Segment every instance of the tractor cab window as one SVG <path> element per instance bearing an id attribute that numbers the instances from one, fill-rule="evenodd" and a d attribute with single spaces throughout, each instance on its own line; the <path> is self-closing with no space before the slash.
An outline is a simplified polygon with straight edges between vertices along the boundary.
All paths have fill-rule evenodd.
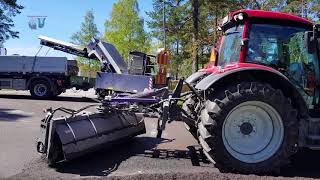
<path id="1" fill-rule="evenodd" d="M 226 64 L 234 62 L 237 62 L 239 58 L 241 43 L 242 33 L 243 29 L 243 25 L 236 25 L 226 30 L 223 35 L 222 38 L 218 60 L 218 66 L 223 66 Z"/>
<path id="2" fill-rule="evenodd" d="M 314 88 L 315 77 L 315 73 L 317 65 L 314 54 L 309 54 L 307 50 L 304 46 L 304 32 L 309 30 L 308 29 L 299 27 L 285 25 L 275 24 L 252 24 L 250 28 L 249 41 L 246 54 L 246 62 L 254 63 L 259 64 L 266 65 L 280 70 L 295 84 L 305 90 L 306 93 L 311 94 Z"/>

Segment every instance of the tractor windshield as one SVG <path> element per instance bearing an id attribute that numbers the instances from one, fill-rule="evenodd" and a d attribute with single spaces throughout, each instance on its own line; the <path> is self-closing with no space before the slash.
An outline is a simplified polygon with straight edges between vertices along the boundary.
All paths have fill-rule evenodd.
<path id="1" fill-rule="evenodd" d="M 247 63 L 249 62 L 271 66 L 287 65 L 301 61 L 305 61 L 306 64 L 308 61 L 312 61 L 312 54 L 308 54 L 308 53 L 304 46 L 303 39 L 305 31 L 308 31 L 308 29 L 300 27 L 284 25 L 276 24 L 268 24 L 259 23 L 255 24 L 252 24 L 250 28 L 249 41 L 245 59 Z"/>
<path id="2" fill-rule="evenodd" d="M 241 45 L 241 40 L 243 28 L 243 25 L 238 25 L 230 28 L 225 31 L 223 36 L 222 37 L 222 38 L 219 55 L 218 60 L 218 66 L 223 66 L 226 64 L 234 62 L 237 62 L 239 58 L 240 49 Z"/>

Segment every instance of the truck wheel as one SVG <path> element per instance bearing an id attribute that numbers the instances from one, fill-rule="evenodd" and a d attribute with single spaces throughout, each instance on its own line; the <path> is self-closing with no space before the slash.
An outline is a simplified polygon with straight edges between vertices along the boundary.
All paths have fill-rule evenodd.
<path id="1" fill-rule="evenodd" d="M 32 82 L 30 88 L 30 92 L 33 97 L 40 98 L 47 98 L 52 96 L 51 87 L 49 82 L 45 80 L 37 80 Z"/>
<path id="2" fill-rule="evenodd" d="M 201 121 L 198 125 L 199 135 L 199 141 L 203 148 L 204 152 L 208 158 L 216 163 L 216 167 L 223 171 L 231 172 L 263 174 L 265 173 L 278 172 L 280 167 L 290 162 L 288 158 L 297 151 L 298 137 L 298 128 L 297 111 L 292 107 L 290 99 L 285 97 L 281 90 L 275 90 L 269 85 L 256 82 L 250 83 L 243 83 L 217 90 L 214 95 L 209 95 L 209 99 L 205 103 L 200 116 Z"/>

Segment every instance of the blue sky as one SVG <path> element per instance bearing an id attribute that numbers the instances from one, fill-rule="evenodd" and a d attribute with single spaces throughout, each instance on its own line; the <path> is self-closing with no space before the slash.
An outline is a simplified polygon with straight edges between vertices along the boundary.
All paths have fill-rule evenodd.
<path id="1" fill-rule="evenodd" d="M 43 35 L 51 37 L 60 40 L 69 41 L 72 34 L 80 29 L 81 22 L 83 22 L 86 11 L 92 9 L 95 16 L 95 22 L 100 32 L 103 33 L 105 20 L 111 16 L 112 4 L 117 0 L 40 0 L 18 0 L 18 3 L 25 7 L 22 11 L 22 13 L 13 18 L 15 25 L 14 29 L 20 32 L 20 39 L 10 39 L 6 41 L 4 45 L 8 51 L 8 55 L 12 54 L 29 55 L 35 55 L 40 46 L 38 36 Z M 47 16 L 45 27 L 41 29 L 31 30 L 28 25 L 29 17 L 34 15 Z M 139 4 L 140 14 L 146 21 L 148 18 L 144 12 L 152 10 L 152 0 L 138 0 Z M 48 56 L 66 56 L 71 59 L 71 56 L 64 53 L 51 50 L 48 54 Z M 44 55 L 48 48 L 43 48 L 39 55 Z"/>

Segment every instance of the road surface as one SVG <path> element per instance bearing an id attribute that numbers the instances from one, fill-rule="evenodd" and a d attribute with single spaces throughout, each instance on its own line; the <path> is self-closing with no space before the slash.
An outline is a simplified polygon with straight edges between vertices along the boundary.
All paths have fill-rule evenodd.
<path id="1" fill-rule="evenodd" d="M 243 175 L 222 173 L 206 160 L 200 159 L 200 166 L 193 166 L 190 159 L 189 152 L 187 146 L 193 146 L 198 148 L 197 143 L 185 129 L 181 122 L 174 122 L 168 125 L 166 130 L 163 134 L 163 139 L 159 139 L 155 138 L 156 132 L 156 119 L 146 119 L 147 133 L 135 138 L 128 142 L 111 147 L 78 159 L 71 162 L 61 163 L 53 167 L 48 167 L 42 158 L 36 151 L 35 146 L 35 142 L 39 129 L 39 122 L 44 116 L 43 109 L 51 107 L 57 107 L 62 106 L 76 109 L 94 102 L 84 97 L 94 97 L 94 93 L 75 92 L 71 91 L 53 100 L 36 100 L 30 97 L 28 92 L 4 91 L 0 91 L 0 178 L 19 179 L 55 179 L 88 178 L 133 179 L 163 179 L 167 178 L 174 179 L 256 179 L 283 179 L 292 178 L 296 179 L 307 178 L 320 178 L 320 153 L 315 151 L 303 151 L 293 158 L 293 162 L 290 166 L 283 168 L 278 177 L 274 176 L 267 176 Z M 161 155 L 157 158 L 152 157 L 155 151 L 159 151 Z"/>

